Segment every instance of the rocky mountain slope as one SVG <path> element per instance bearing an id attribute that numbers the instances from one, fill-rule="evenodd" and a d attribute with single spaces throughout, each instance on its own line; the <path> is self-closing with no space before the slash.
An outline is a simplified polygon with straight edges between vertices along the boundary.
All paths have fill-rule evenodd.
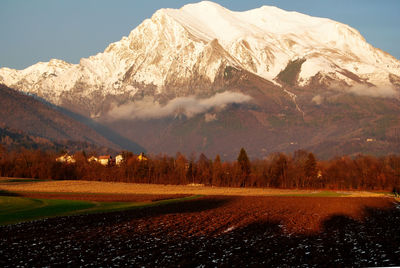
<path id="1" fill-rule="evenodd" d="M 232 144 L 243 145 L 254 148 L 254 155 L 262 156 L 264 151 L 309 148 L 326 152 L 325 143 L 340 149 L 330 150 L 323 154 L 332 155 L 339 152 L 346 142 L 359 139 L 362 143 L 348 153 L 366 152 L 388 152 L 387 148 L 393 148 L 393 136 L 399 124 L 400 61 L 390 55 L 368 44 L 358 31 L 342 23 L 267 6 L 243 12 L 234 12 L 212 2 L 204 1 L 199 3 L 186 5 L 180 9 L 161 9 L 119 41 L 111 44 L 101 53 L 81 60 L 79 64 L 72 64 L 59 60 L 36 64 L 23 70 L 0 69 L 0 83 L 34 94 L 50 102 L 107 124 L 129 139 L 137 140 L 151 151 L 173 153 L 179 150 L 189 153 L 193 151 L 214 152 L 218 150 L 225 152 L 233 150 Z M 380 140 L 382 144 L 371 149 L 370 144 L 363 144 L 367 139 Z"/>

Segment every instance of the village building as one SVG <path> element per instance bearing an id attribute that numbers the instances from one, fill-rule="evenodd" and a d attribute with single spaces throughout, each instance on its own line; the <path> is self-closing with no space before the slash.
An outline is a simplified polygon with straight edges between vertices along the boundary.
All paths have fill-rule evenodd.
<path id="1" fill-rule="evenodd" d="M 61 156 L 57 158 L 56 157 L 56 161 L 62 163 L 75 163 L 76 161 L 73 156 L 66 154 L 65 154 Z"/>
<path id="2" fill-rule="evenodd" d="M 94 156 L 91 156 L 88 160 L 88 162 L 98 162 L 98 158 Z"/>
<path id="3" fill-rule="evenodd" d="M 109 155 L 105 155 L 103 156 L 99 156 L 98 158 L 98 162 L 103 165 L 106 166 L 111 164 L 112 162 L 112 157 Z"/>
<path id="4" fill-rule="evenodd" d="M 142 151 L 142 154 L 141 152 L 137 158 L 139 161 L 147 161 L 148 159 Z"/>
<path id="5" fill-rule="evenodd" d="M 121 165 L 124 159 L 122 155 L 120 154 L 115 157 L 115 161 L 116 165 Z"/>
<path id="6" fill-rule="evenodd" d="M 116 155 L 114 159 L 113 159 L 111 155 L 105 155 L 97 157 L 96 156 L 92 156 L 86 160 L 89 162 L 97 162 L 105 166 L 114 164 L 118 166 L 122 164 L 124 160 L 125 160 L 123 155 L 121 154 L 117 155 Z M 147 161 L 148 159 L 143 152 L 137 156 L 137 160 L 140 161 Z"/>

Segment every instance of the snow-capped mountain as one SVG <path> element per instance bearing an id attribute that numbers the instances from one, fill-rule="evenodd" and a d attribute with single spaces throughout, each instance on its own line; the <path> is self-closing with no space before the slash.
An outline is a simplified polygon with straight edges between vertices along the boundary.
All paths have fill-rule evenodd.
<path id="1" fill-rule="evenodd" d="M 285 80 L 278 76 L 295 62 L 301 63 L 290 86 L 306 87 L 317 82 L 328 88 L 355 91 L 362 95 L 383 96 L 397 96 L 400 84 L 400 62 L 390 55 L 368 44 L 358 31 L 346 25 L 329 19 L 313 17 L 295 12 L 288 12 L 275 7 L 267 6 L 243 12 L 234 12 L 212 2 L 204 1 L 199 3 L 186 5 L 179 9 L 161 9 L 131 32 L 129 36 L 109 45 L 104 52 L 81 60 L 79 64 L 72 64 L 54 59 L 46 63 L 40 62 L 23 70 L 16 70 L 5 68 L 0 68 L 0 82 L 10 87 L 35 94 L 57 105 L 67 105 L 86 111 L 93 117 L 129 100 L 137 100 L 147 96 L 153 96 L 158 99 L 169 99 L 191 95 L 210 96 L 223 87 L 223 81 L 216 86 L 216 80 L 227 75 L 227 70 L 233 69 L 247 71 L 272 82 L 276 85 L 285 87 Z"/>
<path id="2" fill-rule="evenodd" d="M 0 68 L 0 82 L 10 87 L 41 97 L 54 104 L 92 118 L 120 134 L 117 140 L 125 139 L 137 142 L 151 152 L 181 153 L 203 152 L 213 156 L 219 152 L 224 159 L 234 159 L 241 147 L 245 147 L 251 156 L 263 157 L 274 151 L 290 152 L 303 148 L 311 150 L 320 156 L 327 157 L 343 154 L 371 153 L 376 154 L 397 153 L 400 145 L 400 62 L 390 55 L 368 44 L 358 31 L 342 23 L 267 6 L 243 12 L 234 12 L 212 2 L 185 5 L 180 9 L 161 9 L 119 41 L 111 44 L 101 53 L 81 60 L 77 65 L 54 59 L 46 63 L 41 62 L 22 70 Z"/>

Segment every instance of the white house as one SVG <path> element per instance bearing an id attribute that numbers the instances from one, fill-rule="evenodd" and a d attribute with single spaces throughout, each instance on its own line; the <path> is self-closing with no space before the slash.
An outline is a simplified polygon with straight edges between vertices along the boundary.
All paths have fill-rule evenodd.
<path id="1" fill-rule="evenodd" d="M 94 156 L 91 156 L 88 160 L 88 162 L 98 162 L 98 158 Z"/>
<path id="2" fill-rule="evenodd" d="M 141 161 L 147 161 L 148 159 L 143 152 L 142 153 L 141 152 L 139 156 L 137 156 L 137 158 L 140 162 Z"/>
<path id="3" fill-rule="evenodd" d="M 111 164 L 112 160 L 112 157 L 109 155 L 105 155 L 103 156 L 99 156 L 98 158 L 98 162 L 103 165 L 106 166 L 110 164 Z"/>
<path id="4" fill-rule="evenodd" d="M 124 160 L 123 156 L 120 154 L 115 157 L 115 161 L 116 165 L 118 165 L 122 164 L 123 160 Z"/>
<path id="5" fill-rule="evenodd" d="M 75 163 L 76 161 L 73 156 L 66 154 L 63 155 L 57 158 L 56 159 L 57 162 L 66 163 Z"/>

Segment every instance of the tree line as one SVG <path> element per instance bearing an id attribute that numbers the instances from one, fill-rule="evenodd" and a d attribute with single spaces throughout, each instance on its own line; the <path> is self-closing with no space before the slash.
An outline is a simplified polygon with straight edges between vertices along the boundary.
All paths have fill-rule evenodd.
<path id="1" fill-rule="evenodd" d="M 400 155 L 391 155 L 380 157 L 361 155 L 353 158 L 346 156 L 333 158 L 327 161 L 318 161 L 313 153 L 302 150 L 298 150 L 291 154 L 279 153 L 270 154 L 267 158 L 250 160 L 245 150 L 241 149 L 236 161 L 221 161 L 219 154 L 213 159 L 208 159 L 204 154 L 188 157 L 178 152 L 176 156 L 160 155 L 148 156 L 147 160 L 141 161 L 133 153 L 123 152 L 123 160 L 121 164 L 104 166 L 96 162 L 88 162 L 89 155 L 84 152 L 74 153 L 75 163 L 61 163 L 54 160 L 60 155 L 53 152 L 25 149 L 17 151 L 8 151 L 0 146 L 0 176 L 7 177 L 65 180 L 86 180 L 109 181 L 137 183 L 172 184 L 200 184 L 209 186 L 230 187 L 262 187 L 285 188 L 314 189 L 359 190 L 387 190 L 400 189 Z"/>

